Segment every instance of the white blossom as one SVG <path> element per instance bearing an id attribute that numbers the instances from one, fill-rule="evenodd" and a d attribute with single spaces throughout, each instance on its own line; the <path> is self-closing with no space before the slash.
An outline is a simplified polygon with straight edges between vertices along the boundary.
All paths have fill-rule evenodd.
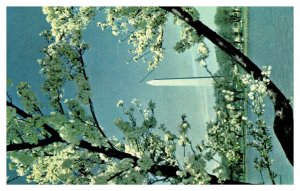
<path id="1" fill-rule="evenodd" d="M 135 98 L 134 98 L 131 103 L 137 106 L 138 107 L 140 107 L 141 106 L 140 101 L 139 99 Z"/>
<path id="2" fill-rule="evenodd" d="M 207 55 L 208 53 L 208 49 L 205 43 L 204 42 L 200 42 L 198 47 L 198 51 L 200 54 Z"/>
<path id="3" fill-rule="evenodd" d="M 124 104 L 123 100 L 119 100 L 117 103 L 117 107 L 122 107 Z"/>
<path id="4" fill-rule="evenodd" d="M 235 108 L 232 104 L 228 104 L 227 103 L 226 108 L 230 110 L 234 110 Z"/>
<path id="5" fill-rule="evenodd" d="M 242 120 L 246 121 L 248 118 L 246 116 L 242 116 Z"/>
<path id="6" fill-rule="evenodd" d="M 199 62 L 200 66 L 202 67 L 206 67 L 207 65 L 206 61 L 203 59 L 202 58 Z"/>

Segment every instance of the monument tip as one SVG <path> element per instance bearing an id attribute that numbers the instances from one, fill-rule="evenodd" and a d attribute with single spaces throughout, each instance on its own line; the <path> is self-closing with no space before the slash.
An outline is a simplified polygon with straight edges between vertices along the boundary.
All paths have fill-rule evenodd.
<path id="1" fill-rule="evenodd" d="M 150 85 L 154 85 L 153 80 L 151 80 L 149 81 L 145 82 Z"/>

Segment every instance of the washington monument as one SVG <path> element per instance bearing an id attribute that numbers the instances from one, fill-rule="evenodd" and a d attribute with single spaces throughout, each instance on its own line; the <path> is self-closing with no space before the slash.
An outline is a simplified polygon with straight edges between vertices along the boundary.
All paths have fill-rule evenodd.
<path id="1" fill-rule="evenodd" d="M 213 78 L 209 77 L 190 77 L 188 78 L 169 78 L 157 79 L 151 80 L 145 83 L 152 85 L 153 86 L 213 86 L 213 82 L 214 82 Z"/>

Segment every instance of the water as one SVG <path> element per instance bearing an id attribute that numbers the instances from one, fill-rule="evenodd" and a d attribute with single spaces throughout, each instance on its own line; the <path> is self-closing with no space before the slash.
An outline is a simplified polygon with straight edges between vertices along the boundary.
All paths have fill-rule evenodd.
<path id="1" fill-rule="evenodd" d="M 248 54 L 251 60 L 259 66 L 270 65 L 272 66 L 272 70 L 271 79 L 284 94 L 288 98 L 293 96 L 293 9 L 291 8 L 266 7 L 262 8 L 255 7 L 251 7 L 249 13 L 249 50 Z M 289 184 L 293 184 L 293 168 L 286 159 L 282 149 L 273 132 L 272 132 L 274 148 L 271 156 L 275 161 L 272 168 L 280 177 L 276 178 L 276 183 Z M 249 182 L 256 183 L 261 181 L 259 173 L 253 167 L 253 159 L 255 156 L 255 152 L 251 151 L 248 155 L 248 167 L 247 165 L 248 172 L 247 176 Z M 266 121 L 268 126 L 272 126 L 274 117 L 274 111 L 272 103 L 267 99 L 266 110 Z M 265 182 L 270 183 L 269 179 L 265 175 Z"/>

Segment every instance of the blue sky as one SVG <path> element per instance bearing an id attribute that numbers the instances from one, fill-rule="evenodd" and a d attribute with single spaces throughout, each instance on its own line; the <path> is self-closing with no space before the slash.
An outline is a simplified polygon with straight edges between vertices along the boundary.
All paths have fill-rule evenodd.
<path id="1" fill-rule="evenodd" d="M 146 64 L 132 62 L 126 64 L 127 60 L 132 57 L 128 52 L 128 46 L 126 42 L 121 44 L 118 42 L 119 38 L 111 36 L 111 31 L 109 30 L 103 32 L 96 28 L 93 22 L 86 31 L 86 36 L 85 40 L 90 44 L 90 50 L 86 53 L 85 58 L 88 65 L 87 71 L 91 77 L 90 81 L 92 85 L 96 111 L 101 114 L 100 119 L 107 127 L 112 128 L 113 119 L 120 113 L 115 106 L 118 100 L 121 99 L 128 103 L 134 98 L 140 99 L 144 105 L 151 99 L 158 104 L 157 115 L 162 123 L 170 124 L 170 126 L 177 126 L 180 121 L 180 114 L 185 113 L 195 119 L 198 118 L 197 113 L 199 113 L 201 99 L 199 93 L 199 88 L 189 87 L 154 87 L 144 83 L 148 80 L 157 78 L 174 77 L 187 77 L 203 75 L 208 75 L 201 70 L 198 64 L 194 62 L 195 56 L 195 48 L 183 54 L 178 54 L 174 52 L 173 47 L 176 41 L 179 37 L 178 27 L 172 26 L 172 18 L 166 28 L 164 44 L 166 49 L 165 53 L 165 57 L 159 68 L 154 71 L 142 84 L 140 80 L 148 73 Z M 194 99 L 186 99 L 192 97 Z"/>
<path id="2" fill-rule="evenodd" d="M 16 105 L 21 105 L 17 97 L 15 89 L 16 86 L 19 82 L 26 81 L 30 83 L 35 92 L 39 92 L 39 89 L 41 85 L 42 77 L 39 73 L 40 68 L 36 61 L 42 55 L 39 50 L 45 45 L 46 41 L 39 36 L 39 34 L 43 29 L 49 28 L 49 26 L 46 22 L 43 14 L 40 9 L 34 8 L 18 8 L 16 7 L 12 8 L 7 8 L 7 77 L 13 81 L 14 86 L 7 91 L 12 95 L 13 101 Z M 24 179 L 17 179 L 14 183 L 24 182 Z M 16 176 L 16 173 L 10 172 L 11 177 Z"/>

